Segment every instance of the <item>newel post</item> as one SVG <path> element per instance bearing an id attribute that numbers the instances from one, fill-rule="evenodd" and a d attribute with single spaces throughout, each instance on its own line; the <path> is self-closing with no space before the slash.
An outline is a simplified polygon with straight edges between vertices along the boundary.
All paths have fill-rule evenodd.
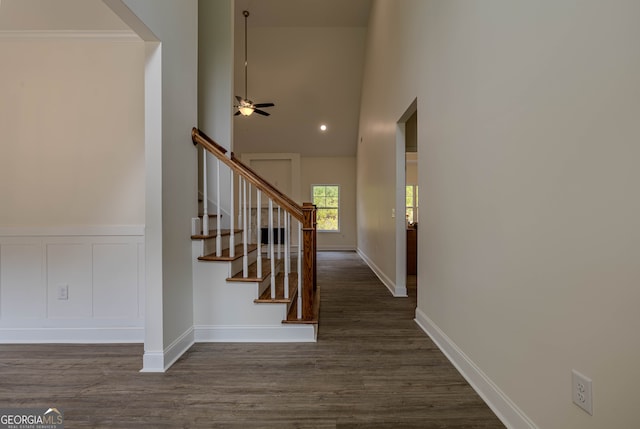
<path id="1" fill-rule="evenodd" d="M 302 229 L 303 233 L 303 303 L 302 319 L 310 321 L 313 317 L 314 299 L 314 295 L 316 284 L 316 250 L 315 211 L 315 205 L 308 203 L 304 203 L 302 207 L 303 215 L 303 225 Z"/>

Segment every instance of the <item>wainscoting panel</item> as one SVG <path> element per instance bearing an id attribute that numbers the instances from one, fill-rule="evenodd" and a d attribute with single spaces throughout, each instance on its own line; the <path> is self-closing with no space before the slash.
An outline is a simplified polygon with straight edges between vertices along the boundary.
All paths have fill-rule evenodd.
<path id="1" fill-rule="evenodd" d="M 42 319 L 46 317 L 46 291 L 43 285 L 43 252 L 41 244 L 37 240 L 25 239 L 22 243 L 18 242 L 0 243 L 0 320 Z"/>
<path id="2" fill-rule="evenodd" d="M 93 342 L 144 342 L 144 228 L 91 227 L 75 230 L 68 228 L 31 231 L 27 229 L 1 230 L 0 239 L 0 343 Z"/>
<path id="3" fill-rule="evenodd" d="M 91 249 L 89 245 L 84 243 L 71 243 L 67 244 L 46 244 L 47 280 L 47 315 L 49 319 L 86 319 L 92 317 L 92 304 L 93 298 L 92 294 Z M 60 296 L 61 289 L 65 289 L 66 299 Z"/>
<path id="4" fill-rule="evenodd" d="M 94 293 L 94 318 L 115 318 L 132 319 L 140 317 L 138 301 L 138 261 L 137 246 L 127 242 L 122 243 L 93 243 L 93 271 L 94 279 L 93 283 Z"/>

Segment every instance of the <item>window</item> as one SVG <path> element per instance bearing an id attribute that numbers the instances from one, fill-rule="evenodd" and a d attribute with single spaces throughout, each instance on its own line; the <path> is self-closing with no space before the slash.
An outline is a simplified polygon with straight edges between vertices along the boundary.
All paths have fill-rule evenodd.
<path id="1" fill-rule="evenodd" d="M 408 224 L 413 224 L 418 222 L 418 185 L 406 185 L 406 220 Z"/>
<path id="2" fill-rule="evenodd" d="M 339 231 L 339 185 L 312 185 L 313 204 L 315 204 L 317 209 L 316 213 L 317 229 L 319 231 Z"/>

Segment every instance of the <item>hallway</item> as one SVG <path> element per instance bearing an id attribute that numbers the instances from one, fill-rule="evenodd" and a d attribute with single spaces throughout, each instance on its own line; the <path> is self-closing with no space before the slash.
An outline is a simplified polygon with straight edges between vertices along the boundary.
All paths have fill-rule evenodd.
<path id="1" fill-rule="evenodd" d="M 322 299 L 318 343 L 281 344 L 201 343 L 194 345 L 166 374 L 140 374 L 142 345 L 0 345 L 0 403 L 5 407 L 56 407 L 63 409 L 67 427 L 132 427 L 318 428 L 502 428 L 501 423 L 414 322 L 415 298 L 393 298 L 357 254 L 348 252 L 324 252 L 318 254 L 318 279 Z"/>

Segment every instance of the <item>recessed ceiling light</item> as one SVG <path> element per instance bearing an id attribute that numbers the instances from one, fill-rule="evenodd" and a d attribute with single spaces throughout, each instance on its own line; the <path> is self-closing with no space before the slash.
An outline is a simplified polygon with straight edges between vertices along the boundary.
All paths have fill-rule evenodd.
<path id="1" fill-rule="evenodd" d="M 327 130 L 327 126 L 325 124 L 321 124 L 323 125 L 320 125 L 320 129 L 321 131 L 325 131 Z"/>

